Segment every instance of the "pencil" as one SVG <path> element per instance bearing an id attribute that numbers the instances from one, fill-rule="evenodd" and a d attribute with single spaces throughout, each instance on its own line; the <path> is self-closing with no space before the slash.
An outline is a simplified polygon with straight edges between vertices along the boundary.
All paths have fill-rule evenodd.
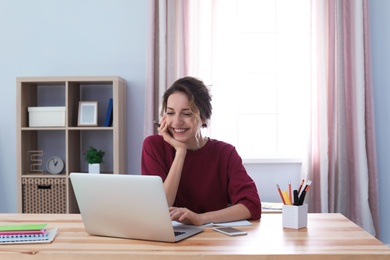
<path id="1" fill-rule="evenodd" d="M 299 194 L 301 190 L 304 183 L 304 178 L 303 180 L 302 178 L 301 183 L 298 190 L 298 194 Z"/>
<path id="2" fill-rule="evenodd" d="M 289 200 L 292 201 L 293 201 L 292 198 L 292 191 L 291 182 L 290 180 L 288 184 L 289 194 Z"/>
<path id="3" fill-rule="evenodd" d="M 310 186 L 311 182 L 310 180 L 307 180 L 306 184 L 302 191 L 302 194 L 304 190 L 306 192 Z"/>
<path id="4" fill-rule="evenodd" d="M 305 192 L 309 192 L 308 191 L 311 185 L 312 181 L 310 180 L 309 179 L 308 183 L 305 188 Z"/>
<path id="5" fill-rule="evenodd" d="M 286 203 L 283 197 L 282 193 L 278 184 L 276 184 L 277 188 L 277 189 L 282 200 L 283 204 L 287 204 Z"/>
<path id="6" fill-rule="evenodd" d="M 284 204 L 288 205 L 292 205 L 291 200 L 289 198 L 288 192 L 287 191 L 283 191 L 282 193 L 285 201 L 286 203 Z"/>

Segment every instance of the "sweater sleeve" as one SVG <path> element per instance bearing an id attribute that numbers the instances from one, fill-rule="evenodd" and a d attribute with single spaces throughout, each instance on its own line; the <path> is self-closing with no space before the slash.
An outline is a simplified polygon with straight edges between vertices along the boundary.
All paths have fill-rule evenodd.
<path id="1" fill-rule="evenodd" d="M 242 204 L 246 206 L 251 213 L 251 219 L 253 220 L 261 218 L 261 203 L 259 195 L 255 183 L 252 179 L 247 173 L 242 163 L 242 159 L 234 148 L 230 153 L 228 174 L 229 178 L 229 186 L 228 191 L 233 205 L 236 204 Z"/>
<path id="2" fill-rule="evenodd" d="M 167 155 L 166 154 L 166 147 L 164 146 L 164 142 L 161 136 L 157 135 L 153 135 L 146 137 L 143 143 L 141 163 L 141 169 L 142 175 L 157 175 L 161 177 L 163 181 L 164 181 L 169 171 L 169 167 L 164 159 Z"/>

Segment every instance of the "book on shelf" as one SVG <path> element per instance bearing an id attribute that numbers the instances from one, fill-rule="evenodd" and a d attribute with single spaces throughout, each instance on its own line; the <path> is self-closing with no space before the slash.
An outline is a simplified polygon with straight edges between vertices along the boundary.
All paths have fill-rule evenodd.
<path id="1" fill-rule="evenodd" d="M 49 243 L 53 241 L 58 232 L 58 228 L 54 228 L 49 230 L 47 228 L 48 224 L 13 224 L 9 225 L 0 225 L 0 244 L 4 244 L 27 243 Z"/>
<path id="2" fill-rule="evenodd" d="M 112 126 L 113 116 L 113 98 L 110 98 L 108 104 L 104 126 L 108 127 L 111 126 Z"/>

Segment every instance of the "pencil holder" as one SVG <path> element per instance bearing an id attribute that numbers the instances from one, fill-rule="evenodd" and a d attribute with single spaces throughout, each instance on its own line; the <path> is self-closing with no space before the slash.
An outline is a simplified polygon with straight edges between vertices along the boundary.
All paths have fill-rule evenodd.
<path id="1" fill-rule="evenodd" d="M 299 229 L 307 227 L 308 206 L 309 205 L 306 204 L 298 206 L 288 205 L 283 205 L 282 210 L 283 226 L 284 228 Z"/>

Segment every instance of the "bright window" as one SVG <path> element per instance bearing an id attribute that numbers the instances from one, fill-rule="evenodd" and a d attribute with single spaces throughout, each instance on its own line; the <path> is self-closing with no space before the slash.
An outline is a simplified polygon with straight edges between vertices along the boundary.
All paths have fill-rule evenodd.
<path id="1" fill-rule="evenodd" d="M 204 76 L 206 84 L 210 84 L 211 92 L 213 96 L 213 114 L 210 126 L 207 134 L 213 138 L 225 141 L 235 145 L 242 158 L 248 160 L 270 158 L 301 158 L 307 135 L 306 125 L 308 116 L 307 103 L 309 94 L 310 72 L 310 0 L 222 0 L 214 4 L 210 31 L 212 46 L 211 51 L 201 51 L 201 56 L 196 59 L 202 71 L 202 61 L 205 68 L 210 68 L 211 74 Z M 204 17 L 203 22 L 208 18 Z"/>

